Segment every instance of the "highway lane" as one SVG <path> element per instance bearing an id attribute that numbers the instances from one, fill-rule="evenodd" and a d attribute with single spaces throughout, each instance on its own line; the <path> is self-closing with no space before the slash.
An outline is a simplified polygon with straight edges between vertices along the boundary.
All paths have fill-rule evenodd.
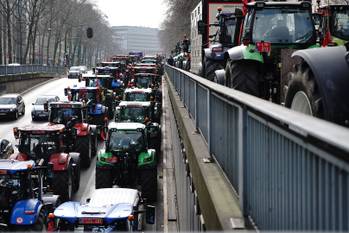
<path id="1" fill-rule="evenodd" d="M 42 95 L 55 95 L 59 96 L 62 101 L 67 99 L 64 95 L 64 88 L 69 86 L 71 87 L 75 85 L 82 86 L 85 84 L 83 82 L 79 83 L 77 79 L 62 78 L 44 84 L 27 92 L 23 96 L 25 102 L 26 110 L 25 115 L 20 117 L 16 120 L 4 120 L 0 121 L 0 138 L 5 138 L 11 141 L 12 145 L 16 145 L 16 141 L 13 135 L 13 127 L 17 126 L 18 127 L 27 125 L 32 124 L 44 124 L 48 122 L 39 121 L 32 121 L 31 116 L 32 103 L 35 101 L 37 96 Z M 90 167 L 81 171 L 81 175 L 80 186 L 79 190 L 73 195 L 73 200 L 85 202 L 95 188 L 95 171 L 96 157 L 94 157 Z M 162 179 L 160 178 L 159 181 L 158 202 L 153 204 L 157 207 L 157 216 L 155 225 L 146 225 L 145 230 L 148 231 L 155 231 L 162 230 L 163 224 L 162 217 L 163 219 L 162 208 Z M 102 149 L 104 146 L 104 142 L 99 142 L 98 149 Z M 159 177 L 163 176 L 162 175 L 161 168 L 159 164 Z"/>

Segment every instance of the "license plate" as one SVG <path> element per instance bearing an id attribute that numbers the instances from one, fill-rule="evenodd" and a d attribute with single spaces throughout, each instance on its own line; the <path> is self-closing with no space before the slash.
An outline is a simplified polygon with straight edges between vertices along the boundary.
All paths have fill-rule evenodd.
<path id="1" fill-rule="evenodd" d="M 99 225 L 103 224 L 103 219 L 99 218 L 81 218 L 80 220 L 79 218 L 79 223 L 82 224 L 90 224 Z"/>
<path id="2" fill-rule="evenodd" d="M 44 114 L 39 114 L 40 117 L 46 117 L 46 115 Z"/>

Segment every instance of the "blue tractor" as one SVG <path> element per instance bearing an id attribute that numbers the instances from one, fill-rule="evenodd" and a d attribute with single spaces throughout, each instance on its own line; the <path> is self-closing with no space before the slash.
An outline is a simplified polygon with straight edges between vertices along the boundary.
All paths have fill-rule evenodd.
<path id="1" fill-rule="evenodd" d="M 33 160 L 26 161 L 8 160 L 1 159 L 0 162 L 0 230 L 5 230 L 26 231 L 30 230 L 37 231 L 42 231 L 46 230 L 47 216 L 59 203 L 59 196 L 45 193 L 45 189 L 43 186 L 44 172 L 48 171 L 47 167 L 37 166 Z"/>

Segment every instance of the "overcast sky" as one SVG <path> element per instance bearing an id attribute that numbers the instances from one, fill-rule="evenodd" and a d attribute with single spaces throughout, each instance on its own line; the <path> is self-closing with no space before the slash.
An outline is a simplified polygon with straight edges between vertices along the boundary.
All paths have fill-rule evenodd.
<path id="1" fill-rule="evenodd" d="M 140 26 L 158 28 L 163 20 L 166 9 L 166 5 L 163 3 L 163 0 L 90 0 L 98 6 L 101 11 L 107 15 L 109 22 L 111 26 Z"/>

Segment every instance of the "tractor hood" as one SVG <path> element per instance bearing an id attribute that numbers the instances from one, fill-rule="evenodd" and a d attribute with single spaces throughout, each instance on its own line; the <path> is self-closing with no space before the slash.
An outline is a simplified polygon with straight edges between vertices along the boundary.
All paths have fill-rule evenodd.
<path id="1" fill-rule="evenodd" d="M 132 189 L 114 188 L 108 188 L 104 189 L 99 189 L 95 190 L 88 204 L 82 204 L 78 202 L 66 202 L 57 207 L 54 213 L 55 217 L 64 219 L 72 223 L 78 222 L 83 224 L 83 219 L 103 219 L 104 223 L 111 223 L 118 219 L 124 219 L 133 213 L 133 208 L 134 204 L 138 201 L 138 194 L 137 190 Z"/>

